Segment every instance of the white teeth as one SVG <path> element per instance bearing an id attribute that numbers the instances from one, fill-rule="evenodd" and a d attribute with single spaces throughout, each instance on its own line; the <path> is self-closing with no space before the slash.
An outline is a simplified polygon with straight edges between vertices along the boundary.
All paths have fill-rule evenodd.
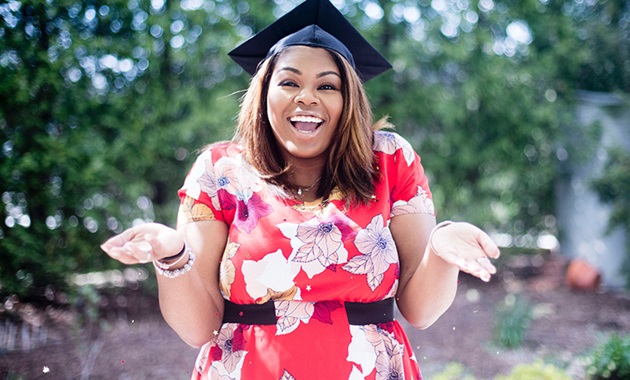
<path id="1" fill-rule="evenodd" d="M 292 122 L 296 122 L 315 123 L 322 123 L 323 121 L 324 120 L 315 117 L 309 116 L 294 116 L 289 120 Z"/>

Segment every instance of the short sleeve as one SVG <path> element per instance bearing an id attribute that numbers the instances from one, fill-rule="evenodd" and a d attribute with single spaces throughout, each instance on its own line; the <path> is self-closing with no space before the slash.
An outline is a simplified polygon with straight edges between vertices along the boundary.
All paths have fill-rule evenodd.
<path id="1" fill-rule="evenodd" d="M 420 156 L 415 152 L 410 143 L 399 135 L 392 132 L 379 131 L 375 132 L 374 151 L 378 155 L 382 172 L 387 178 L 390 188 L 391 216 L 416 213 L 435 215 L 434 206 L 428 180 L 426 176 L 422 165 Z"/>
<path id="2" fill-rule="evenodd" d="M 219 182 L 222 179 L 217 175 L 216 166 L 217 156 L 221 156 L 221 145 L 215 145 L 208 148 L 199 155 L 188 173 L 182 186 L 178 192 L 180 199 L 180 210 L 178 218 L 178 224 L 194 221 L 209 220 L 217 220 L 226 222 L 226 220 L 219 197 Z"/>

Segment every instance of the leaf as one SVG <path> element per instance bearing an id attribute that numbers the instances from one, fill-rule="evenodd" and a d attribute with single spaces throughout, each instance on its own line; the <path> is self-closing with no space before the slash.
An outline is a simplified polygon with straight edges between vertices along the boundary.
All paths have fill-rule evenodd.
<path id="1" fill-rule="evenodd" d="M 346 264 L 341 268 L 351 273 L 358 274 L 365 274 L 371 272 L 374 268 L 372 260 L 369 255 L 359 255 L 354 257 Z"/>
<path id="2" fill-rule="evenodd" d="M 342 307 L 341 302 L 337 301 L 323 301 L 319 302 L 316 302 L 314 306 L 314 310 L 312 318 L 316 319 L 323 323 L 328 324 L 332 324 L 331 312 L 337 309 Z"/>
<path id="3" fill-rule="evenodd" d="M 222 358 L 223 352 L 221 348 L 217 346 L 215 346 L 210 349 L 210 357 L 211 357 L 213 361 L 220 361 Z"/>

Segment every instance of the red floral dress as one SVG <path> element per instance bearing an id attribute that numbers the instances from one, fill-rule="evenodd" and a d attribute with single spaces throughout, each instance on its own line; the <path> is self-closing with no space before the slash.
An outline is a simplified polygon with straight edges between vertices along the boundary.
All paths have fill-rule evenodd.
<path id="1" fill-rule="evenodd" d="M 196 362 L 193 378 L 298 380 L 321 379 L 421 379 L 418 364 L 405 333 L 397 321 L 364 325 L 349 325 L 343 302 L 373 302 L 396 296 L 399 271 L 397 250 L 389 228 L 390 219 L 400 214 L 415 213 L 435 214 L 430 192 L 419 157 L 408 142 L 395 133 L 379 131 L 374 134 L 374 150 L 381 179 L 375 184 L 375 196 L 368 205 L 347 208 L 339 192 L 333 192 L 328 202 L 304 203 L 277 197 L 268 184 L 243 160 L 240 147 L 229 142 L 215 144 L 200 154 L 179 193 L 191 221 L 216 219 L 229 225 L 229 237 L 220 267 L 220 289 L 224 298 L 238 304 L 261 304 L 271 300 L 274 304 L 277 323 L 273 325 L 255 325 L 224 323 L 215 338 L 202 347 Z"/>

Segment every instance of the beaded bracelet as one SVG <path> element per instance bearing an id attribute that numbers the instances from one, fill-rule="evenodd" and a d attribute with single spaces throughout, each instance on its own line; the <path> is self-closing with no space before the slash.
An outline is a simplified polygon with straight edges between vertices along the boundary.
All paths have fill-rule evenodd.
<path id="1" fill-rule="evenodd" d="M 162 263 L 158 264 L 158 261 L 153 261 L 153 264 L 157 273 L 168 278 L 175 278 L 180 276 L 190 271 L 195 261 L 196 257 L 193 251 L 189 248 L 187 248 L 188 256 L 188 260 L 184 266 L 180 268 L 172 270 L 168 269 L 163 269 L 158 265 L 167 265 Z M 169 268 L 176 263 L 173 263 L 168 266 Z"/>
<path id="2" fill-rule="evenodd" d="M 432 229 L 432 230 L 429 237 L 429 241 L 428 244 L 430 249 L 438 256 L 440 256 L 436 249 L 434 248 L 433 241 L 433 236 L 434 234 L 438 229 L 454 223 L 455 222 L 449 221 L 443 221 L 439 223 Z"/>

